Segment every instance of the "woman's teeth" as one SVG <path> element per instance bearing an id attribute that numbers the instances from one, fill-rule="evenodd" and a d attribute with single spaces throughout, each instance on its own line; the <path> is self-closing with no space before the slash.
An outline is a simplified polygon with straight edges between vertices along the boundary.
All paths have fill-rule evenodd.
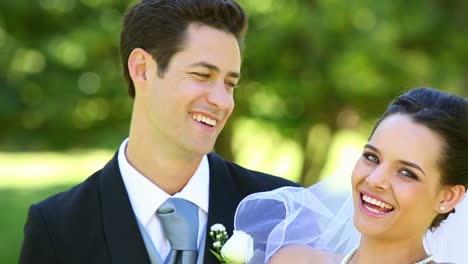
<path id="1" fill-rule="evenodd" d="M 379 210 L 376 208 L 371 207 L 366 205 L 365 203 L 363 204 L 367 210 L 368 210 L 375 213 L 382 214 L 387 212 L 393 209 L 393 206 L 390 205 L 384 202 L 370 197 L 364 194 L 363 193 L 362 200 L 365 201 L 367 203 L 372 204 L 386 210 Z"/>

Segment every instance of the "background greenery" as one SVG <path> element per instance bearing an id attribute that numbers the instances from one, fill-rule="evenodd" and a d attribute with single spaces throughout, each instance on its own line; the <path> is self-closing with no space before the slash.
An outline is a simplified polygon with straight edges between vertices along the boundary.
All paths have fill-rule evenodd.
<path id="1" fill-rule="evenodd" d="M 393 97 L 410 88 L 427 86 L 468 97 L 468 2 L 461 0 L 446 1 L 438 0 L 389 1 L 301 0 L 239 0 L 250 16 L 250 26 L 240 87 L 236 91 L 236 109 L 218 141 L 215 151 L 248 167 L 288 177 L 308 185 L 324 175 L 348 172 L 373 123 Z M 22 238 L 22 228 L 29 204 L 69 187 L 87 176 L 109 158 L 127 134 L 132 104 L 121 77 L 118 50 L 118 43 L 122 13 L 136 1 L 118 0 L 18 0 L 0 2 L 0 159 L 0 263 L 15 263 Z"/>

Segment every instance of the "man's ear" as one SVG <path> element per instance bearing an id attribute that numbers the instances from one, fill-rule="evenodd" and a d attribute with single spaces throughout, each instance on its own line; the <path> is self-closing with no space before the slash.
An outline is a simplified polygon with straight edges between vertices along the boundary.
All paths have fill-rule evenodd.
<path id="1" fill-rule="evenodd" d="M 135 48 L 131 53 L 128 59 L 128 67 L 130 76 L 133 81 L 135 88 L 137 94 L 140 89 L 146 90 L 148 86 L 148 76 L 153 72 L 157 71 L 156 66 L 157 68 L 155 61 L 152 56 L 145 50 L 141 48 Z"/>
<path id="2" fill-rule="evenodd" d="M 446 189 L 442 190 L 441 197 L 439 201 L 438 205 L 436 209 L 439 213 L 447 213 L 451 211 L 462 199 L 466 191 L 464 186 L 460 185 L 455 185 L 453 186 L 448 186 Z"/>

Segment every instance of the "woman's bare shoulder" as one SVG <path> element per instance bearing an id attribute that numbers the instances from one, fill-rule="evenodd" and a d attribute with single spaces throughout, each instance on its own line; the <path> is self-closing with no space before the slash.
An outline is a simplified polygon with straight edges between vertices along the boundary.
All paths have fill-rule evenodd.
<path id="1" fill-rule="evenodd" d="M 341 255 L 327 252 L 316 249 L 306 245 L 290 245 L 281 249 L 273 255 L 268 264 L 286 264 L 290 263 L 299 264 L 312 264 L 310 263 L 319 264 L 329 264 L 338 263 L 344 257 Z"/>

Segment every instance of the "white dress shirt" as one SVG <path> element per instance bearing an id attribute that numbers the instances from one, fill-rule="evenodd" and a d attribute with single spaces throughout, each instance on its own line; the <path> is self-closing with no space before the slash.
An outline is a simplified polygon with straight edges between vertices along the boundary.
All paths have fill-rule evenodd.
<path id="1" fill-rule="evenodd" d="M 209 166 L 207 156 L 203 157 L 197 169 L 194 174 L 183 189 L 172 196 L 164 191 L 145 177 L 132 166 L 128 161 L 125 154 L 126 147 L 128 142 L 128 138 L 121 144 L 118 155 L 118 163 L 125 187 L 126 188 L 133 211 L 137 218 L 144 227 L 154 246 L 163 260 L 167 258 L 171 248 L 169 242 L 165 236 L 160 222 L 155 214 L 157 209 L 170 197 L 176 197 L 185 199 L 197 205 L 199 210 L 198 248 L 205 236 L 208 215 L 209 193 Z"/>

